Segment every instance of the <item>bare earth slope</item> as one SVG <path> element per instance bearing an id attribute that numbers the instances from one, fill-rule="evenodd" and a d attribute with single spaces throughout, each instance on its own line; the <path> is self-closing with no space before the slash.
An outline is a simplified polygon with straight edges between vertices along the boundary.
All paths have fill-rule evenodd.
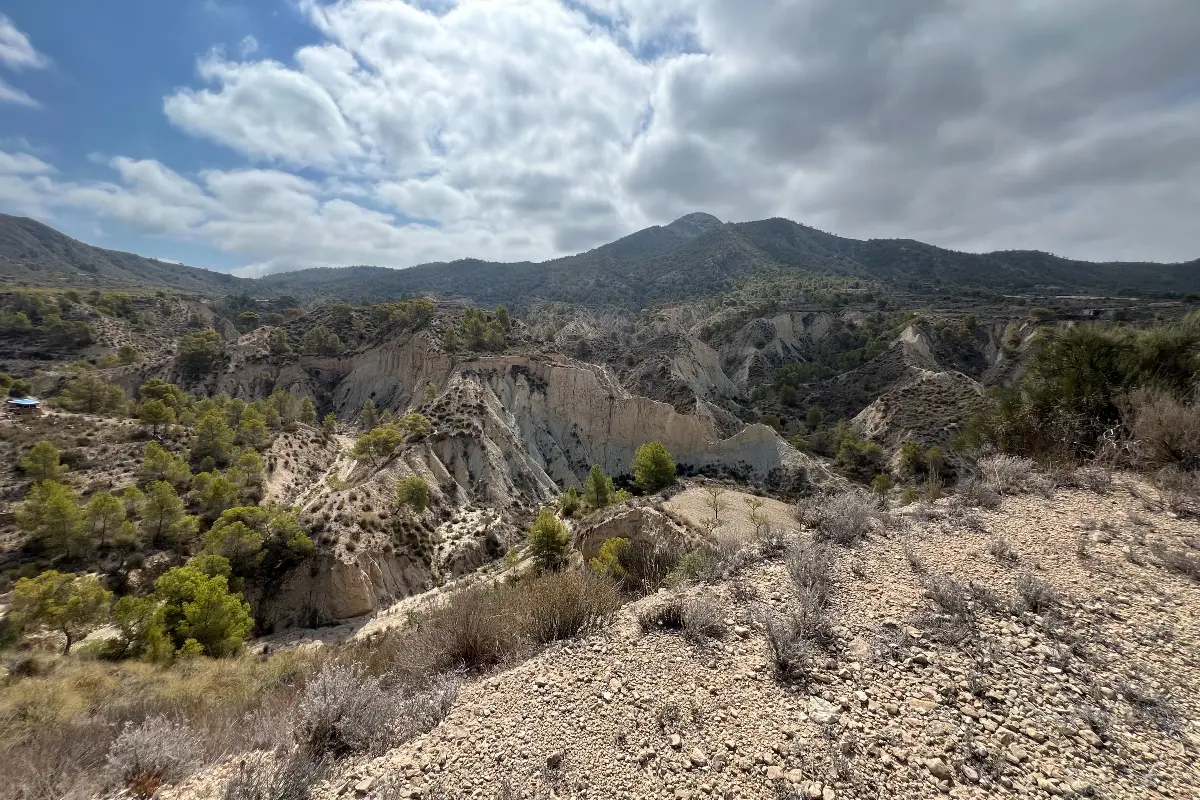
<path id="1" fill-rule="evenodd" d="M 775 679 L 760 624 L 764 611 L 793 605 L 791 582 L 777 560 L 756 566 L 737 581 L 692 587 L 686 593 L 715 600 L 726 625 L 724 638 L 693 646 L 676 633 L 641 629 L 635 615 L 665 598 L 654 595 L 624 610 L 614 625 L 583 640 L 560 645 L 513 669 L 467 683 L 450 715 L 434 730 L 377 759 L 352 761 L 315 791 L 318 797 L 422 798 L 517 797 L 635 798 L 1082 797 L 1122 798 L 1195 797 L 1200 790 L 1200 585 L 1164 570 L 1149 546 L 1185 547 L 1200 525 L 1148 510 L 1123 490 L 1104 497 L 1072 489 L 1050 498 L 1010 497 L 998 511 L 960 512 L 945 506 L 900 515 L 909 522 L 836 556 L 836 644 L 805 686 Z M 932 605 L 911 565 L 923 562 L 931 574 L 982 583 L 1012 601 L 1018 576 L 1026 573 L 1053 584 L 1059 596 L 1054 613 L 976 610 L 960 639 L 930 621 Z M 216 797 L 224 772 L 195 779 L 178 797 Z M 998 536 L 1010 543 L 1017 560 L 1001 562 L 988 551 Z"/>

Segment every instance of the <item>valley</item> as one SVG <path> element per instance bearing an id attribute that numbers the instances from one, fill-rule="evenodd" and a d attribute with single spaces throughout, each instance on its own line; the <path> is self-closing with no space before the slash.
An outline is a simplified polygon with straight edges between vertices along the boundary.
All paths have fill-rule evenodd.
<path id="1" fill-rule="evenodd" d="M 1193 392 L 1200 369 L 1197 265 L 1082 264 L 1035 253 L 955 254 L 915 242 L 846 240 L 783 220 L 733 224 L 692 214 L 577 256 L 543 264 L 454 264 L 288 272 L 251 281 L 88 247 L 29 220 L 0 219 L 0 372 L 9 396 L 39 398 L 40 411 L 0 415 L 0 648 L 0 759 L 17 766 L 5 797 L 112 796 L 237 799 L 503 797 L 1186 797 L 1200 790 L 1200 567 L 1200 415 Z"/>

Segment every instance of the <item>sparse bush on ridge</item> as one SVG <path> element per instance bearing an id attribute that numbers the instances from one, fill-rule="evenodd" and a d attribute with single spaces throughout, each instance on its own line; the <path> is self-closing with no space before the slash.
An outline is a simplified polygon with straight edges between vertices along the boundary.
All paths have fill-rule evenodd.
<path id="1" fill-rule="evenodd" d="M 955 499 L 957 503 L 966 508 L 977 508 L 994 509 L 1000 507 L 1002 500 L 1001 496 L 993 486 L 983 480 L 973 477 L 969 477 L 959 483 L 956 488 Z"/>
<path id="2" fill-rule="evenodd" d="M 837 495 L 805 498 L 797 505 L 796 514 L 798 520 L 814 529 L 814 539 L 828 541 L 844 546 L 850 546 L 865 538 L 875 524 L 883 521 L 883 515 L 878 506 L 877 499 L 865 490 L 855 488 Z"/>
<path id="3" fill-rule="evenodd" d="M 436 725 L 448 712 L 458 691 L 459 681 L 455 676 L 440 676 L 430 686 L 417 687 L 389 684 L 390 675 L 368 676 L 361 665 L 330 664 L 325 666 L 306 686 L 297 706 L 294 733 L 298 743 L 312 759 L 317 760 L 326 755 L 339 756 L 351 753 L 379 754 Z"/>
<path id="4" fill-rule="evenodd" d="M 1055 606 L 1058 601 L 1057 591 L 1052 584 L 1044 580 L 1036 578 L 1025 572 L 1017 578 L 1016 585 L 1017 594 L 1023 609 L 1035 613 L 1043 612 Z"/>
<path id="5" fill-rule="evenodd" d="M 281 748 L 271 753 L 263 753 L 242 760 L 236 771 L 226 784 L 222 796 L 223 800 L 306 800 L 311 794 L 313 787 L 323 779 L 331 764 L 329 759 L 315 759 L 297 751 Z"/>
<path id="6" fill-rule="evenodd" d="M 129 786 L 138 780 L 144 788 L 152 784 L 176 782 L 186 776 L 199 765 L 200 742 L 195 732 L 185 724 L 160 715 L 148 719 L 137 725 L 127 723 L 110 748 L 107 757 L 107 767 L 123 786 Z"/>
<path id="7" fill-rule="evenodd" d="M 980 459 L 979 467 L 988 486 L 1001 494 L 1013 494 L 1031 491 L 1037 491 L 1044 486 L 1044 480 L 1035 474 L 1035 464 L 1031 459 L 1012 455 L 1000 454 Z"/>
<path id="8" fill-rule="evenodd" d="M 664 601 L 656 601 L 641 610 L 638 617 L 639 623 L 643 631 L 661 630 L 680 631 L 688 641 L 696 645 L 708 639 L 718 639 L 724 636 L 725 630 L 719 605 L 710 597 L 702 596 L 690 598 L 678 593 L 673 593 Z"/>
<path id="9" fill-rule="evenodd" d="M 1200 405 L 1194 397 L 1186 403 L 1163 391 L 1139 390 L 1129 395 L 1123 406 L 1126 423 L 1134 440 L 1137 454 L 1142 464 L 1149 467 L 1175 466 L 1187 470 L 1200 469 Z"/>
<path id="10" fill-rule="evenodd" d="M 621 538 L 610 538 L 603 543 L 599 555 L 591 561 L 592 570 L 613 580 L 623 591 L 636 594 L 648 594 L 660 588 L 673 573 L 690 579 L 699 578 L 705 568 L 706 555 L 698 550 L 685 553 L 682 543 L 673 540 L 656 538 L 651 542 L 637 541 Z"/>

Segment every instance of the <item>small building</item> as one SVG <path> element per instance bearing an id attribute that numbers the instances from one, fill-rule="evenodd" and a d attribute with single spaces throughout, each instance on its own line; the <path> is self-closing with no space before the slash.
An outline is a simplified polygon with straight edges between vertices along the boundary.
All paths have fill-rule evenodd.
<path id="1" fill-rule="evenodd" d="M 5 404 L 5 408 L 13 413 L 20 414 L 30 414 L 38 412 L 41 406 L 41 400 L 31 397 L 23 397 L 21 398 L 7 398 Z"/>

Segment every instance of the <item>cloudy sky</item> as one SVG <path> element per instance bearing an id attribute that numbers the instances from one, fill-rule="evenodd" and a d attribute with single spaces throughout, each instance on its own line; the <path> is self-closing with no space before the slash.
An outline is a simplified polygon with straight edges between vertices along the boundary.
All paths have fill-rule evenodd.
<path id="1" fill-rule="evenodd" d="M 0 211 L 32 216 L 95 244 L 247 274 L 318 265 L 375 264 L 395 267 L 471 256 L 495 260 L 542 259 L 593 247 L 641 228 L 701 210 L 733 222 L 779 215 L 854 238 L 907 237 L 967 250 L 1034 248 L 1090 259 L 1186 260 L 1200 256 L 1200 3 L 1192 0 L 410 0 L 66 0 L 0 4 Z"/>

